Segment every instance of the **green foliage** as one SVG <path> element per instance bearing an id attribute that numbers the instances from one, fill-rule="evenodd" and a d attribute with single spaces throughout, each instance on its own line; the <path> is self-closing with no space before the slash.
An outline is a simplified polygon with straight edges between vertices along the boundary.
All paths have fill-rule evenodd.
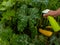
<path id="1" fill-rule="evenodd" d="M 2 14 L 3 18 L 2 17 L 2 21 L 5 20 L 11 20 L 11 18 L 15 16 L 15 10 L 8 10 Z"/>
<path id="2" fill-rule="evenodd" d="M 19 19 L 17 27 L 18 25 L 18 31 L 24 32 L 23 31 L 24 29 L 27 25 L 27 20 L 28 22 L 27 18 L 28 19 L 26 16 L 22 15 L 21 16 L 20 14 Z"/>
<path id="3" fill-rule="evenodd" d="M 11 45 L 21 45 L 19 44 L 24 45 L 28 45 L 29 44 L 29 40 L 30 40 L 28 36 L 25 34 L 17 35 L 13 34 L 12 38 L 10 40 Z"/>
<path id="4" fill-rule="evenodd" d="M 41 14 L 42 10 L 49 8 L 47 9 L 55 10 L 60 7 L 60 1 L 59 3 L 60 0 L 0 0 L 0 45 L 54 45 L 52 44 L 57 45 L 59 45 L 60 41 L 60 32 L 56 33 L 54 33 L 51 37 L 47 37 L 43 35 L 38 32 L 39 28 L 41 28 L 41 25 L 46 26 L 46 25 L 50 25 L 48 21 L 47 19 L 46 21 L 46 19 L 42 17 L 42 12 Z M 56 19 L 59 23 L 60 25 L 60 17 L 57 17 Z M 45 28 L 44 26 L 43 28 Z"/>
<path id="5" fill-rule="evenodd" d="M 0 37 L 0 45 L 10 45 L 8 41 L 2 40 Z"/>
<path id="6" fill-rule="evenodd" d="M 0 37 L 4 40 L 9 40 L 11 38 L 12 34 L 12 30 L 9 28 L 5 28 L 7 29 L 1 29 L 0 32 Z"/>
<path id="7" fill-rule="evenodd" d="M 6 0 L 8 1 L 4 0 L 3 0 L 1 4 L 0 5 L 0 10 L 4 11 L 5 10 L 13 6 L 14 4 L 15 6 L 16 1 L 14 0 Z"/>
<path id="8" fill-rule="evenodd" d="M 17 15 L 18 23 L 17 28 L 18 26 L 18 31 L 24 32 L 23 31 L 24 29 L 27 25 L 28 17 L 26 16 L 27 14 L 27 5 L 22 5 L 17 11 Z"/>

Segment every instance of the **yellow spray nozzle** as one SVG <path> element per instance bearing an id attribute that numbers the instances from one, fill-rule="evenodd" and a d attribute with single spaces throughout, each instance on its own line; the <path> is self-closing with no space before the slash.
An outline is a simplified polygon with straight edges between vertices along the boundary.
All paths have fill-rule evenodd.
<path id="1" fill-rule="evenodd" d="M 39 32 L 46 36 L 50 37 L 53 33 L 53 32 L 41 29 L 39 29 Z"/>

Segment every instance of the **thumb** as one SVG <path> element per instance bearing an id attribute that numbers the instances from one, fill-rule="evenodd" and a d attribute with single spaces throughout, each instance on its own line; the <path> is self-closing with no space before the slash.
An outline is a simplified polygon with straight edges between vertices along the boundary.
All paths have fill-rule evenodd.
<path id="1" fill-rule="evenodd" d="M 48 15 L 49 14 L 44 14 L 43 17 L 47 17 Z"/>

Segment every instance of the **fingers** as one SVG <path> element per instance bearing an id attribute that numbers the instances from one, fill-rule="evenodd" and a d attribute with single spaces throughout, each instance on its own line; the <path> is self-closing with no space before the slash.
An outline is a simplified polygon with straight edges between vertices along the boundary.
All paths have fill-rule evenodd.
<path id="1" fill-rule="evenodd" d="M 43 17 L 46 17 L 50 15 L 51 16 L 56 17 L 57 14 L 56 11 L 49 11 L 48 13 L 43 15 Z"/>
<path id="2" fill-rule="evenodd" d="M 48 15 L 49 14 L 44 14 L 43 17 L 47 17 Z"/>
<path id="3" fill-rule="evenodd" d="M 43 15 L 43 17 L 46 17 L 50 15 L 51 11 L 47 12 L 49 13 Z"/>

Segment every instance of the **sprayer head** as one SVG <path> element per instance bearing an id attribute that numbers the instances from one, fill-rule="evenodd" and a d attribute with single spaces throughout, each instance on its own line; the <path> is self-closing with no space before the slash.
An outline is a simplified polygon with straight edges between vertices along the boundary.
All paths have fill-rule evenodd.
<path id="1" fill-rule="evenodd" d="M 43 10 L 42 13 L 45 14 L 49 12 L 51 10 L 47 9 L 45 10 Z"/>

